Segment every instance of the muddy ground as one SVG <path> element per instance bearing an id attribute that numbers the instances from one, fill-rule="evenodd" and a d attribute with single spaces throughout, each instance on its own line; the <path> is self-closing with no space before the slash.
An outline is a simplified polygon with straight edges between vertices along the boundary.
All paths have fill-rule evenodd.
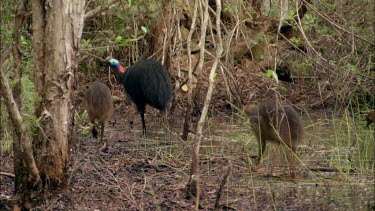
<path id="1" fill-rule="evenodd" d="M 213 210 L 218 188 L 229 162 L 232 164 L 232 169 L 220 202 L 220 209 L 226 210 L 374 210 L 374 160 L 365 162 L 366 174 L 353 167 L 349 172 L 341 172 L 329 162 L 332 157 L 332 151 L 323 137 L 330 133 L 329 125 L 319 120 L 321 110 L 310 114 L 309 118 L 303 117 L 307 135 L 298 153 L 300 160 L 298 178 L 292 179 L 282 151 L 279 145 L 268 145 L 264 161 L 258 166 L 253 166 L 251 157 L 257 154 L 257 143 L 249 131 L 247 121 L 235 114 L 230 115 L 213 110 L 205 126 L 203 143 L 201 149 L 202 196 L 200 210 Z M 99 142 L 93 138 L 87 129 L 88 125 L 77 121 L 76 135 L 71 148 L 68 188 L 58 194 L 48 198 L 38 209 L 45 210 L 194 210 L 194 200 L 187 197 L 185 190 L 189 177 L 192 143 L 181 140 L 182 124 L 182 109 L 178 109 L 169 117 L 169 127 L 164 127 L 156 110 L 148 108 L 146 118 L 148 133 L 144 138 L 142 134 L 140 118 L 131 104 L 122 101 L 116 104 L 116 111 L 105 134 L 108 141 L 108 150 L 98 152 Z M 14 181 L 12 177 L 1 176 L 0 186 L 1 190 L 0 201 L 0 209 L 12 210 L 11 204 L 14 188 Z M 12 157 L 2 151 L 1 172 L 12 172 Z M 325 133 L 316 128 L 320 124 Z M 372 133 L 369 129 L 364 133 Z M 128 123 L 133 119 L 133 124 Z"/>

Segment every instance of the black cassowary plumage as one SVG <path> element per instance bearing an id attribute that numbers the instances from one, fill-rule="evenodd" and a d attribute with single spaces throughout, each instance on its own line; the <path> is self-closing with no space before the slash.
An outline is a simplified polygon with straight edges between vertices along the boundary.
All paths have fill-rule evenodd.
<path id="1" fill-rule="evenodd" d="M 136 63 L 125 71 L 124 67 L 120 64 L 118 60 L 114 59 L 107 59 L 107 61 L 112 68 L 115 68 L 121 82 L 124 86 L 126 92 L 135 103 L 139 112 L 141 116 L 144 135 L 146 133 L 146 129 L 144 116 L 145 110 L 145 106 L 149 105 L 161 111 L 161 112 L 165 112 L 167 108 L 168 104 L 172 97 L 172 89 L 171 80 L 169 75 L 167 71 L 158 61 L 152 60 L 146 60 L 140 61 Z"/>

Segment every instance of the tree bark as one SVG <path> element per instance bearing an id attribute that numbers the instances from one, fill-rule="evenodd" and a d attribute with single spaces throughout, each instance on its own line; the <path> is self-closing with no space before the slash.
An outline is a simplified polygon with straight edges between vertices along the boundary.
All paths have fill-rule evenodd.
<path id="1" fill-rule="evenodd" d="M 157 22 L 152 29 L 152 34 L 150 50 L 150 55 L 152 55 L 157 51 L 162 48 L 162 56 L 161 63 L 168 69 L 169 69 L 170 63 L 170 58 L 169 51 L 171 43 L 171 38 L 172 34 L 171 23 L 173 20 L 171 1 L 169 0 L 163 0 L 165 1 L 161 1 L 159 18 Z"/>
<path id="2" fill-rule="evenodd" d="M 24 25 L 27 12 L 26 10 L 27 0 L 23 0 L 17 6 L 14 24 L 13 44 L 12 48 L 14 65 L 12 82 L 13 80 L 15 83 L 12 89 L 13 98 L 16 104 L 14 105 L 17 107 L 17 111 L 20 111 L 21 107 L 21 80 L 22 76 L 21 63 L 22 56 L 21 51 L 21 46 L 20 42 L 21 38 L 21 31 Z M 21 144 L 21 138 L 30 137 L 21 131 L 17 131 L 18 127 L 13 127 L 14 132 L 13 137 L 14 168 L 15 178 L 15 187 L 16 193 L 20 193 L 25 192 L 21 189 L 24 185 L 22 181 L 25 176 L 22 161 L 23 163 L 23 159 L 18 159 L 24 156 L 23 155 L 20 144 Z M 28 156 L 33 155 L 30 151 Z M 31 160 L 34 160 L 33 156 Z M 31 159 L 30 157 L 25 159 Z"/>
<path id="3" fill-rule="evenodd" d="M 73 126 L 73 109 L 72 100 L 74 88 L 74 76 L 77 69 L 79 44 L 83 29 L 84 11 L 85 0 L 49 1 L 33 0 L 33 24 L 34 46 L 35 78 L 35 87 L 38 97 L 35 111 L 36 117 L 40 119 L 38 132 L 34 139 L 35 157 L 42 181 L 45 189 L 53 189 L 65 186 L 65 173 L 68 167 L 68 160 L 69 144 L 71 139 Z"/>
<path id="4" fill-rule="evenodd" d="M 249 2 L 250 4 L 254 10 L 256 14 L 258 17 L 261 16 L 261 8 L 263 1 L 264 0 L 248 0 L 248 4 Z"/>
<path id="5" fill-rule="evenodd" d="M 284 20 L 288 17 L 288 13 L 289 9 L 288 0 L 280 0 L 280 25 L 282 25 L 282 21 Z"/>

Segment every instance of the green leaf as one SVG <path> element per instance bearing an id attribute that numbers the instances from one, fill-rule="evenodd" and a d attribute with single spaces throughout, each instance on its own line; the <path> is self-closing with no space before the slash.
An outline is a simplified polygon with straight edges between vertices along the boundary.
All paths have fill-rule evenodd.
<path id="1" fill-rule="evenodd" d="M 119 19 L 124 20 L 126 19 L 124 18 L 126 18 L 124 13 L 122 12 L 118 12 L 116 15 Z"/>
<path id="2" fill-rule="evenodd" d="M 274 79 L 275 79 L 278 84 L 279 80 L 278 82 L 278 76 L 276 72 L 272 71 L 273 74 L 272 75 Z"/>
<path id="3" fill-rule="evenodd" d="M 259 43 L 258 42 L 257 40 L 251 40 L 250 42 L 255 45 Z"/>
<path id="4" fill-rule="evenodd" d="M 268 78 L 272 76 L 273 72 L 272 70 L 268 70 L 266 74 L 266 78 L 267 76 Z"/>
<path id="5" fill-rule="evenodd" d="M 272 76 L 276 81 L 277 83 L 278 81 L 278 77 L 276 72 L 272 70 L 268 70 L 266 74 L 266 76 L 270 78 Z"/>
<path id="6" fill-rule="evenodd" d="M 122 42 L 122 37 L 121 36 L 118 36 L 115 38 L 115 42 L 118 43 Z"/>
<path id="7" fill-rule="evenodd" d="M 297 45 L 297 46 L 301 44 L 301 42 L 300 38 L 293 37 L 289 40 L 294 44 Z"/>
<path id="8" fill-rule="evenodd" d="M 145 34 L 148 33 L 148 29 L 146 27 L 142 26 L 141 27 L 142 30 Z"/>

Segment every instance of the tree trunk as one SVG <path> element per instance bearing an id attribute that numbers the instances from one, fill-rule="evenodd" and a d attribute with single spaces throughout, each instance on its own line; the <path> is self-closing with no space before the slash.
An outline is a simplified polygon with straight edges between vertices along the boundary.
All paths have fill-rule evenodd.
<path id="1" fill-rule="evenodd" d="M 53 1 L 33 0 L 32 4 L 33 18 L 34 51 L 35 71 L 35 87 L 38 97 L 36 101 L 35 112 L 37 118 L 40 118 L 38 134 L 34 137 L 34 153 L 44 188 L 49 189 L 59 188 L 65 186 L 65 174 L 68 167 L 68 159 L 69 145 L 72 135 L 73 110 L 72 101 L 74 86 L 74 76 L 77 69 L 79 44 L 83 28 L 84 10 L 85 0 L 79 0 Z"/>
<path id="2" fill-rule="evenodd" d="M 17 162 L 14 163 L 14 167 L 16 175 L 16 193 L 21 195 L 21 201 L 27 201 L 31 200 L 32 195 L 31 192 L 39 187 L 40 181 L 39 173 L 34 160 L 30 137 L 24 124 L 22 118 L 12 94 L 11 89 L 3 71 L 2 67 L 0 67 L 0 90 L 2 90 L 2 95 L 6 106 L 12 121 L 13 125 L 15 129 L 16 136 L 14 147 L 19 147 L 18 151 L 23 153 L 18 153 Z"/>
<path id="3" fill-rule="evenodd" d="M 160 49 L 162 49 L 162 56 L 161 63 L 168 69 L 169 69 L 170 63 L 170 59 L 169 50 L 171 43 L 171 34 L 172 36 L 171 27 L 171 23 L 173 20 L 173 15 L 171 9 L 171 1 L 169 0 L 163 0 L 162 2 L 161 0 L 160 10 L 160 14 L 159 18 L 157 22 L 152 29 L 152 36 L 150 50 L 150 55 L 152 55 L 158 51 Z"/>
<path id="4" fill-rule="evenodd" d="M 25 23 L 27 11 L 26 10 L 27 0 L 23 0 L 18 4 L 14 23 L 13 46 L 12 46 L 14 66 L 13 77 L 12 81 L 16 82 L 12 89 L 13 98 L 16 104 L 17 110 L 20 111 L 21 105 L 21 80 L 22 76 L 21 63 L 21 56 L 22 58 L 21 49 L 21 42 L 20 44 L 21 36 L 21 31 Z M 17 127 L 13 127 L 13 142 L 14 164 L 14 172 L 16 176 L 15 181 L 15 186 L 16 192 L 23 193 L 22 188 L 24 185 L 22 181 L 24 176 L 24 166 L 22 165 L 23 159 L 18 159 L 23 156 L 21 149 L 21 138 L 25 138 L 25 133 L 21 131 L 17 131 Z M 32 156 L 32 151 L 28 153 Z"/>
<path id="5" fill-rule="evenodd" d="M 2 101 L 2 97 L 4 93 L 3 89 L 1 87 L 0 90 L 0 141 L 2 141 L 4 137 L 4 127 L 7 125 L 4 125 L 3 118 L 4 118 L 2 110 L 2 105 L 3 105 Z M 1 69 L 3 69 L 5 61 L 8 60 L 9 56 L 11 52 L 10 46 L 9 49 L 5 49 L 1 52 L 2 56 L 0 56 L 0 71 L 4 71 Z M 3 83 L 0 79 L 0 84 Z M 0 23 L 1 24 L 2 24 L 1 20 Z M 6 47 L 4 46 L 3 46 L 4 48 Z"/>
<path id="6" fill-rule="evenodd" d="M 282 21 L 286 19 L 288 17 L 288 13 L 289 9 L 288 0 L 280 0 L 280 22 L 281 24 L 279 25 L 282 25 Z"/>
<path id="7" fill-rule="evenodd" d="M 188 137 L 189 129 L 190 125 L 192 108 L 193 104 L 192 100 L 193 92 L 193 70 L 192 66 L 191 49 L 191 42 L 194 31 L 195 33 L 196 27 L 196 23 L 199 0 L 195 0 L 193 12 L 192 22 L 190 28 L 190 29 L 187 40 L 188 63 L 189 67 L 188 74 L 188 101 L 186 107 L 184 119 L 183 130 L 182 139 L 186 141 Z"/>

